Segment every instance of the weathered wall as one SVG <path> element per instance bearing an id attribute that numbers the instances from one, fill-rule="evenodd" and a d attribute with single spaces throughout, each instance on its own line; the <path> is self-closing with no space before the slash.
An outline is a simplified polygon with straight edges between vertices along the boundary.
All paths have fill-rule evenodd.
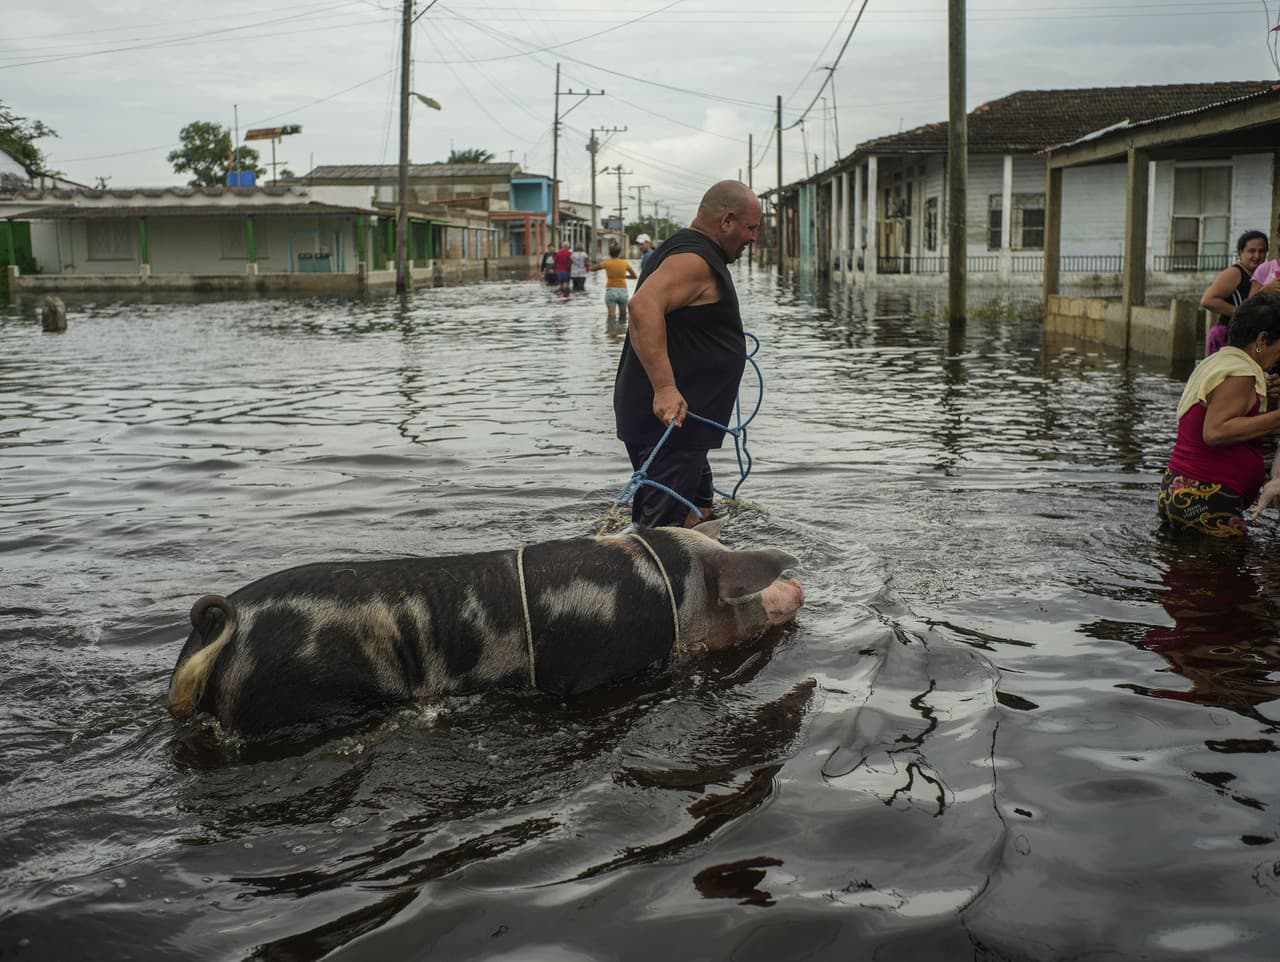
<path id="1" fill-rule="evenodd" d="M 1166 307 L 1133 307 L 1129 316 L 1128 347 L 1132 351 L 1150 356 L 1178 360 L 1194 360 L 1201 352 L 1197 326 L 1199 311 L 1197 302 L 1184 298 L 1174 297 Z M 1047 333 L 1102 343 L 1122 350 L 1125 345 L 1125 321 L 1120 301 L 1100 298 L 1086 298 L 1052 295 L 1047 299 L 1044 324 Z"/>

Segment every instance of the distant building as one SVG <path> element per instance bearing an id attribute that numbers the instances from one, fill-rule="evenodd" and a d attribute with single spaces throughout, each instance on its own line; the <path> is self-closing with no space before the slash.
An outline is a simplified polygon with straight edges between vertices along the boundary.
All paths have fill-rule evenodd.
<path id="1" fill-rule="evenodd" d="M 127 286 L 238 289 L 247 285 L 268 290 L 356 290 L 393 284 L 398 182 L 396 165 L 319 167 L 304 177 L 267 187 L 61 189 L 19 188 L 0 192 L 0 258 L 4 258 L 6 236 L 25 238 L 28 255 L 11 286 L 28 290 Z M 410 167 L 408 254 L 412 280 L 420 284 L 530 275 L 536 268 L 536 253 L 545 241 L 549 210 L 521 211 L 512 207 L 519 167 L 513 164 L 429 164 Z"/>
<path id="2" fill-rule="evenodd" d="M 1020 91 L 978 107 L 968 115 L 967 270 L 971 278 L 1038 283 L 1044 267 L 1046 203 L 1046 150 L 1116 128 L 1243 98 L 1276 96 L 1272 81 Z M 945 277 L 947 258 L 947 123 L 941 122 L 865 141 L 827 170 L 781 189 L 780 205 L 788 259 L 801 269 L 852 281 L 907 276 Z M 1269 229 L 1275 222 L 1272 206 L 1275 147 L 1242 137 L 1209 150 L 1154 161 L 1148 209 L 1148 269 L 1175 286 L 1194 287 L 1234 258 L 1234 238 L 1246 228 Z M 1125 228 L 1126 165 L 1113 162 L 1065 170 L 1059 255 L 1061 274 L 1104 287 L 1119 281 Z M 777 234 L 771 231 L 761 247 L 776 249 Z"/>

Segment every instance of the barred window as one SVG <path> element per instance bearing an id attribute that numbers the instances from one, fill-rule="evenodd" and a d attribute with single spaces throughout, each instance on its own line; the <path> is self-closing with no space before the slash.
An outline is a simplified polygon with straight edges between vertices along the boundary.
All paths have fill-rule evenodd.
<path id="1" fill-rule="evenodd" d="M 87 255 L 90 260 L 132 260 L 134 256 L 134 237 L 137 229 L 127 220 L 107 219 L 109 220 L 90 220 L 86 222 Z"/>

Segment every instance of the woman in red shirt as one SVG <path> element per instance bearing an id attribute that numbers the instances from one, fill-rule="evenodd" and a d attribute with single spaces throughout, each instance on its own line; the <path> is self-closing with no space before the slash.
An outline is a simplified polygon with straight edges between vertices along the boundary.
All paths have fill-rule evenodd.
<path id="1" fill-rule="evenodd" d="M 1280 295 L 1262 293 L 1241 304 L 1230 321 L 1227 346 L 1204 359 L 1191 374 L 1179 403 L 1177 440 L 1161 485 L 1157 510 L 1162 521 L 1177 531 L 1193 531 L 1218 537 L 1238 537 L 1245 533 L 1244 509 L 1253 503 L 1267 475 L 1261 442 L 1266 435 L 1280 428 L 1280 409 L 1268 410 L 1268 381 L 1265 371 L 1280 362 Z"/>

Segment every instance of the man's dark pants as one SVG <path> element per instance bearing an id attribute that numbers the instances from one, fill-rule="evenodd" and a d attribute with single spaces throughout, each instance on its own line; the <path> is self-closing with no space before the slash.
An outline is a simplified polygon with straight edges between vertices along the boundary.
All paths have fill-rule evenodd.
<path id="1" fill-rule="evenodd" d="M 706 519 L 710 517 L 714 493 L 712 473 L 708 463 L 708 449 L 676 449 L 663 445 L 647 472 L 647 477 L 675 491 L 695 505 Z M 632 523 L 648 527 L 682 526 L 689 512 L 688 507 L 665 492 L 648 485 L 640 485 L 636 490 L 632 504 Z M 627 442 L 626 447 L 634 470 L 639 470 L 652 451 L 652 446 L 638 446 Z"/>

